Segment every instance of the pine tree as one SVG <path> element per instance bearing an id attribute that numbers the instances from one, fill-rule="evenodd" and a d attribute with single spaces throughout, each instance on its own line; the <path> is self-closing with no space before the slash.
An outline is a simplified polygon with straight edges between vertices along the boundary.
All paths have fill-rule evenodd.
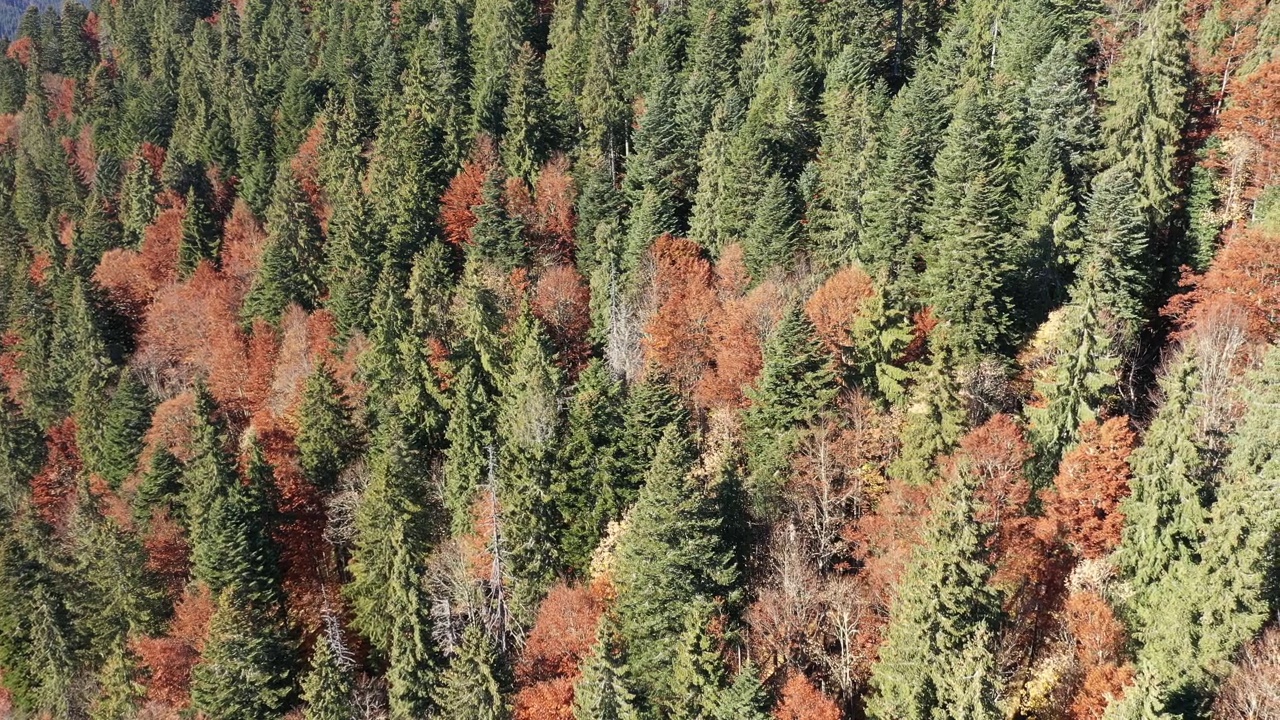
<path id="1" fill-rule="evenodd" d="M 191 697 L 193 708 L 207 715 L 232 720 L 258 720 L 283 717 L 291 696 L 292 649 L 277 621 L 262 611 L 237 599 L 240 593 L 233 587 L 221 593 L 210 626 L 201 661 L 192 671 Z"/>
<path id="2" fill-rule="evenodd" d="M 1182 147 L 1182 133 L 1188 120 L 1189 64 L 1182 4 L 1170 0 L 1161 0 L 1147 11 L 1142 31 L 1124 46 L 1121 60 L 1112 67 L 1103 95 L 1110 104 L 1103 113 L 1102 128 L 1105 143 L 1102 159 L 1104 164 L 1123 167 L 1136 179 L 1140 207 L 1151 230 L 1161 232 L 1167 229 L 1179 197 L 1178 157 Z"/>
<path id="3" fill-rule="evenodd" d="M 283 171 L 278 173 L 267 213 L 267 228 L 268 237 L 257 276 L 244 303 L 243 313 L 247 318 L 260 317 L 269 321 L 277 321 L 289 303 L 297 303 L 307 310 L 315 307 L 323 288 L 321 275 L 324 259 L 318 224 L 309 202 L 293 172 Z"/>
<path id="4" fill-rule="evenodd" d="M 718 509 L 698 478 L 689 475 L 695 451 L 686 435 L 670 426 L 664 434 L 616 552 L 615 586 L 618 594 L 615 607 L 619 633 L 626 644 L 634 686 L 642 698 L 653 700 L 662 695 L 674 666 L 676 651 L 669 639 L 679 635 L 688 612 L 698 605 L 733 595 L 738 576 L 732 552 L 722 538 Z"/>
<path id="5" fill-rule="evenodd" d="M 515 582 L 513 598 L 517 614 L 526 613 L 531 617 L 542 594 L 551 583 L 562 564 L 558 549 L 562 518 L 551 474 L 561 422 L 559 408 L 562 380 L 540 322 L 526 309 L 516 333 L 517 343 L 511 367 L 503 385 L 503 398 L 497 414 L 497 436 L 501 444 L 498 459 L 498 495 L 503 511 L 505 533 L 510 542 L 510 563 Z"/>
<path id="6" fill-rule="evenodd" d="M 352 419 L 352 411 L 343 395 L 342 391 L 327 364 L 321 363 L 308 378 L 303 393 L 302 404 L 298 412 L 298 432 L 296 438 L 300 466 L 305 477 L 322 492 L 331 491 L 336 487 L 340 472 L 355 458 L 359 448 L 357 430 Z"/>
<path id="7" fill-rule="evenodd" d="M 354 684 L 349 661 L 345 656 L 345 649 L 339 647 L 337 639 L 330 634 L 337 629 L 335 625 L 323 632 L 316 639 L 309 672 L 302 682 L 302 698 L 307 705 L 302 715 L 307 720 L 348 720 L 355 715 L 356 709 L 353 702 Z"/>
<path id="8" fill-rule="evenodd" d="M 752 476 L 758 501 L 770 502 L 784 483 L 789 457 L 807 426 L 817 421 L 835 396 L 837 388 L 829 356 L 816 339 L 812 325 L 799 306 L 794 306 L 786 312 L 765 349 L 764 367 L 756 386 L 747 392 L 752 404 L 745 413 Z"/>
<path id="9" fill-rule="evenodd" d="M 461 646 L 441 678 L 436 700 L 443 716 L 460 720 L 504 720 L 511 715 L 504 697 L 507 685 L 502 663 L 491 638 L 479 625 L 469 624 L 463 633 Z"/>
<path id="10" fill-rule="evenodd" d="M 867 703 L 868 716 L 880 720 L 922 720 L 939 717 L 996 718 L 1001 716 L 995 705 L 994 662 L 991 645 L 999 611 L 998 600 L 988 584 L 990 569 L 985 563 L 987 528 L 974 520 L 975 492 L 981 480 L 977 469 L 959 464 L 930 506 L 920 546 L 914 550 L 890 611 L 889 626 L 870 680 L 875 692 Z"/>

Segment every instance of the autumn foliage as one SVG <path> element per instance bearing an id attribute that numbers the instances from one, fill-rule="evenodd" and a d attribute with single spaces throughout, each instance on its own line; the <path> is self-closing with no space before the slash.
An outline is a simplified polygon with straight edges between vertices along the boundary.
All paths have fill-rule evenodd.
<path id="1" fill-rule="evenodd" d="M 1101 424 L 1091 419 L 1080 426 L 1080 443 L 1065 455 L 1061 463 L 1052 488 L 1043 493 L 1044 515 L 1071 549 L 1082 558 L 1102 558 L 1118 545 L 1125 519 L 1119 506 L 1129 494 L 1130 468 L 1127 460 L 1137 440 L 1125 416 L 1108 419 Z"/>
<path id="2" fill-rule="evenodd" d="M 828 698 L 802 673 L 792 672 L 782 687 L 778 704 L 773 712 L 776 720 L 841 720 L 843 716 L 838 706 Z"/>
<path id="3" fill-rule="evenodd" d="M 589 587 L 558 584 L 551 589 L 541 604 L 536 621 L 528 636 L 516 668 L 518 690 L 514 699 L 514 715 L 517 720 L 571 720 L 573 716 L 573 686 L 579 676 L 579 664 L 595 641 L 597 625 L 604 606 L 601 597 Z"/>

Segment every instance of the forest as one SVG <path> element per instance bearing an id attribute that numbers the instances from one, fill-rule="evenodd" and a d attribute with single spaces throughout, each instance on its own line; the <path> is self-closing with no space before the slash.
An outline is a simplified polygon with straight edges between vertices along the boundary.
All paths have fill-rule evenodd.
<path id="1" fill-rule="evenodd" d="M 0 718 L 55 720 L 1274 720 L 1280 718 L 1280 0 L 96 0 L 27 8 L 0 55 Z"/>

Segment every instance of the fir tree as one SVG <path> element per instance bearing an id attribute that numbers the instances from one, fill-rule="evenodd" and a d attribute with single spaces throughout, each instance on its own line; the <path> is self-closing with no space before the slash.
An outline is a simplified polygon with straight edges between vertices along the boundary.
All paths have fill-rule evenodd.
<path id="1" fill-rule="evenodd" d="M 560 445 L 556 466 L 556 492 L 563 497 L 563 515 L 567 521 L 562 542 L 565 564 L 584 571 L 609 521 L 620 519 L 629 499 L 621 496 L 619 482 L 623 469 L 620 447 L 623 423 L 621 388 L 599 360 L 592 360 L 580 374 L 566 414 L 564 438 Z"/>
<path id="2" fill-rule="evenodd" d="M 490 263 L 505 271 L 525 264 L 527 252 L 522 239 L 522 227 L 518 219 L 512 218 L 505 207 L 502 195 L 502 178 L 496 169 L 487 175 L 483 186 L 482 203 L 472 208 L 477 220 L 472 230 L 472 244 L 468 249 L 469 256 Z"/>
<path id="3" fill-rule="evenodd" d="M 474 5 L 471 21 L 472 36 L 471 55 L 473 82 L 471 97 L 474 131 L 487 133 L 495 138 L 502 135 L 504 109 L 508 102 L 511 74 L 532 15 L 532 9 L 527 0 L 481 0 Z"/>
<path id="4" fill-rule="evenodd" d="M 340 647 L 336 638 L 330 634 L 336 626 L 323 632 L 317 637 L 312 656 L 310 670 L 302 682 L 302 698 L 306 705 L 303 716 L 306 720 L 348 720 L 357 712 L 353 702 L 354 682 L 345 649 Z"/>
<path id="5" fill-rule="evenodd" d="M 526 311 L 516 332 L 517 344 L 513 361 L 503 386 L 503 398 L 497 416 L 497 436 L 501 443 L 498 461 L 498 496 L 503 508 L 505 534 L 510 542 L 510 562 L 515 581 L 513 592 L 517 612 L 531 615 L 546 588 L 550 585 L 561 565 L 558 549 L 562 521 L 551 474 L 561 423 L 559 408 L 562 380 L 540 322 Z"/>
<path id="6" fill-rule="evenodd" d="M 937 457 L 953 449 L 964 431 L 966 417 L 959 396 L 959 390 L 950 369 L 950 354 L 942 347 L 932 349 L 933 358 L 929 365 L 924 368 L 913 397 L 913 403 L 908 409 L 908 415 L 901 432 L 902 449 L 889 468 L 889 475 L 910 484 L 921 485 L 930 482 L 934 476 L 933 470 Z"/>
<path id="7" fill-rule="evenodd" d="M 792 269 L 799 246 L 798 208 L 793 189 L 780 175 L 770 175 L 763 186 L 755 214 L 743 237 L 744 254 L 747 267 L 753 278 L 759 280 L 778 270 L 787 271 Z"/>
<path id="8" fill-rule="evenodd" d="M 355 458 L 359 446 L 357 432 L 352 416 L 352 411 L 343 395 L 342 391 L 327 364 L 321 363 L 308 378 L 303 393 L 302 404 L 298 412 L 298 432 L 296 438 L 300 465 L 305 477 L 323 492 L 335 489 L 341 471 Z"/>
<path id="9" fill-rule="evenodd" d="M 122 374 L 113 394 L 104 420 L 99 473 L 113 487 L 118 487 L 136 469 L 143 446 L 143 438 L 151 423 L 151 400 L 146 387 L 129 371 Z"/>
<path id="10" fill-rule="evenodd" d="M 748 391 L 752 404 L 745 414 L 752 475 L 758 501 L 769 502 L 785 480 L 784 476 L 791 452 L 795 449 L 805 428 L 819 419 L 822 412 L 835 396 L 837 388 L 829 357 L 816 340 L 812 325 L 798 306 L 793 306 L 783 317 L 766 347 L 764 369 L 755 387 Z"/>
<path id="11" fill-rule="evenodd" d="M 218 230 L 203 197 L 193 187 L 187 190 L 182 219 L 182 236 L 178 250 L 178 268 L 181 275 L 186 276 L 190 275 L 202 261 L 217 261 L 219 246 Z"/>
<path id="12" fill-rule="evenodd" d="M 532 46 L 527 42 L 522 44 L 512 69 L 510 93 L 504 111 L 504 133 L 502 137 L 502 154 L 504 167 L 515 176 L 531 182 L 548 155 L 554 139 L 551 135 L 552 128 L 547 91 L 543 84 L 541 65 Z"/>
<path id="13" fill-rule="evenodd" d="M 1147 256 L 1147 241 L 1137 187 L 1131 174 L 1123 168 L 1111 168 L 1096 177 L 1088 203 L 1084 228 L 1085 244 L 1078 274 L 1091 276 L 1099 295 L 1098 302 L 1115 316 L 1128 322 L 1133 330 L 1142 321 L 1151 289 L 1151 265 Z"/>
<path id="14" fill-rule="evenodd" d="M 221 593 L 212 619 L 200 662 L 192 671 L 191 695 L 193 707 L 206 715 L 233 720 L 257 720 L 282 717 L 288 707 L 291 693 L 292 658 L 290 645 L 276 621 L 262 611 L 237 599 L 240 593 L 233 587 Z"/>
<path id="15" fill-rule="evenodd" d="M 612 623 L 607 619 L 600 623 L 596 641 L 588 655 L 583 660 L 581 675 L 574 688 L 574 720 L 637 720 L 640 716 L 635 705 L 635 698 L 624 682 L 625 666 L 611 639 Z"/>
<path id="16" fill-rule="evenodd" d="M 1182 133 L 1187 122 L 1188 68 L 1187 45 L 1182 4 L 1164 0 L 1151 6 L 1144 19 L 1142 32 L 1124 46 L 1121 59 L 1112 69 L 1102 95 L 1110 102 L 1103 115 L 1102 128 L 1105 145 L 1101 160 L 1108 165 L 1119 166 L 1131 173 L 1137 184 L 1139 203 L 1149 228 L 1158 232 L 1167 229 L 1180 194 L 1177 159 L 1182 147 Z"/>
<path id="17" fill-rule="evenodd" d="M 996 718 L 1000 716 L 995 704 L 994 663 L 991 646 L 999 611 L 998 600 L 988 585 L 990 570 L 985 563 L 987 528 L 974 520 L 975 493 L 981 477 L 975 468 L 960 465 L 931 504 L 920 546 L 914 551 L 892 605 L 885 639 L 870 678 L 874 693 L 867 704 L 868 716 L 875 719 L 920 720 L 937 717 Z"/>
<path id="18" fill-rule="evenodd" d="M 272 321 L 277 320 L 289 303 L 297 303 L 305 309 L 314 308 L 322 290 L 321 270 L 324 260 L 319 229 L 310 204 L 293 172 L 278 172 L 267 216 L 268 241 L 264 249 L 260 267 L 242 311 L 247 318 L 258 317 Z"/>
<path id="19" fill-rule="evenodd" d="M 460 720 L 504 720 L 511 715 L 504 697 L 507 685 L 501 660 L 490 636 L 478 625 L 470 623 L 464 631 L 459 649 L 441 678 L 436 700 L 443 716 Z"/>
<path id="20" fill-rule="evenodd" d="M 463 533 L 472 527 L 472 504 L 476 492 L 486 481 L 490 463 L 490 451 L 494 446 L 491 412 L 491 393 L 486 386 L 483 370 L 479 366 L 479 359 L 469 353 L 462 361 L 462 366 L 452 385 L 453 393 L 448 424 L 445 435 L 449 445 L 444 453 L 444 502 L 451 515 L 453 533 Z"/>
<path id="21" fill-rule="evenodd" d="M 732 595 L 738 578 L 732 555 L 721 535 L 721 518 L 699 479 L 690 475 L 694 450 L 686 435 L 670 426 L 665 432 L 617 550 L 614 580 L 618 595 L 615 607 L 619 633 L 626 643 L 634 685 L 641 697 L 652 700 L 662 697 L 676 662 L 676 649 L 669 640 L 681 632 L 686 614 L 696 606 Z"/>

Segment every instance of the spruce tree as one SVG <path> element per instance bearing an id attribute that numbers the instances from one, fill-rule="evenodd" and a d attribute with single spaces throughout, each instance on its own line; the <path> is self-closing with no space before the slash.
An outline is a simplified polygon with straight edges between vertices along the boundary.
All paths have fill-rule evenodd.
<path id="1" fill-rule="evenodd" d="M 472 230 L 472 244 L 468 249 L 469 256 L 492 264 L 503 270 L 511 270 L 524 264 L 527 254 L 522 237 L 522 226 L 518 219 L 511 217 L 505 206 L 502 190 L 502 178 L 499 170 L 495 169 L 486 176 L 483 187 L 481 204 L 473 208 L 476 220 Z"/>
<path id="2" fill-rule="evenodd" d="M 324 255 L 318 224 L 310 204 L 295 175 L 289 171 L 278 172 L 267 214 L 267 239 L 258 273 L 245 300 L 242 312 L 248 318 L 260 317 L 275 322 L 290 303 L 296 303 L 308 310 L 315 307 L 323 288 L 321 273 Z"/>
<path id="3" fill-rule="evenodd" d="M 888 467 L 890 476 L 912 485 L 924 485 L 933 479 L 936 458 L 954 448 L 964 432 L 966 417 L 959 395 L 959 389 L 952 373 L 951 357 L 944 347 L 931 348 L 932 356 L 930 364 L 920 370 L 921 374 L 901 434 L 902 447 L 898 456 Z"/>
<path id="4" fill-rule="evenodd" d="M 1084 246 L 1078 274 L 1091 277 L 1099 294 L 1098 302 L 1116 317 L 1127 322 L 1134 332 L 1146 315 L 1146 308 L 1152 288 L 1152 265 L 1147 254 L 1147 240 L 1138 191 L 1133 175 L 1121 167 L 1112 167 L 1095 178 L 1087 207 L 1084 231 Z"/>
<path id="5" fill-rule="evenodd" d="M 988 584 L 990 569 L 985 562 L 988 528 L 973 520 L 977 504 L 975 493 L 981 480 L 979 469 L 960 464 L 931 503 L 920 544 L 912 554 L 892 605 L 886 635 L 870 679 L 874 692 L 867 704 L 868 717 L 878 720 L 923 720 L 940 717 L 957 717 L 993 720 L 1001 716 L 995 704 L 994 663 L 991 644 L 999 613 L 999 601 Z"/>
<path id="6" fill-rule="evenodd" d="M 763 185 L 754 216 L 743 237 L 744 258 L 748 270 L 754 279 L 761 280 L 771 272 L 788 271 L 793 268 L 800 241 L 798 204 L 793 189 L 779 174 L 770 175 Z"/>
<path id="7" fill-rule="evenodd" d="M 633 503 L 664 435 L 670 427 L 681 433 L 689 433 L 690 415 L 683 401 L 670 384 L 659 377 L 651 376 L 642 383 L 631 386 L 627 395 L 624 409 L 623 426 L 619 449 L 625 470 L 618 479 L 622 483 L 616 491 L 619 497 L 619 508 L 624 509 Z"/>
<path id="8" fill-rule="evenodd" d="M 713 718 L 717 702 L 727 683 L 727 670 L 716 641 L 708 631 L 706 626 L 710 619 L 707 608 L 694 607 L 687 613 L 684 630 L 679 639 L 674 665 L 664 695 L 671 709 L 670 715 L 673 719 L 686 720 L 700 720 Z"/>
<path id="9" fill-rule="evenodd" d="M 462 360 L 462 366 L 452 385 L 453 395 L 450 407 L 449 420 L 445 434 L 448 446 L 444 453 L 443 478 L 443 492 L 444 502 L 451 515 L 451 527 L 455 534 L 464 533 L 472 527 L 472 505 L 477 490 L 486 483 L 490 466 L 490 451 L 495 447 L 491 414 L 491 392 L 487 387 L 484 373 L 475 354 L 468 353 Z"/>
<path id="10" fill-rule="evenodd" d="M 1092 278 L 1083 278 L 1077 285 L 1078 300 L 1065 307 L 1054 343 L 1057 356 L 1047 378 L 1036 383 L 1036 390 L 1043 399 L 1043 405 L 1029 408 L 1030 432 L 1043 479 L 1051 477 L 1060 459 L 1077 440 L 1079 427 L 1083 422 L 1097 418 L 1112 398 L 1118 378 L 1119 359 L 1112 349 L 1112 340 L 1100 314 L 1099 302 Z"/>
<path id="11" fill-rule="evenodd" d="M 282 717 L 289 706 L 293 658 L 290 644 L 275 619 L 266 612 L 239 599 L 242 594 L 233 586 L 219 594 L 217 607 L 212 617 L 201 660 L 192 671 L 191 694 L 193 707 L 206 715 L 231 720 L 259 720 Z"/>
<path id="12" fill-rule="evenodd" d="M 113 487 L 118 487 L 136 469 L 143 446 L 143 437 L 150 426 L 152 402 L 146 387 L 130 372 L 124 371 L 117 384 L 104 420 L 99 473 Z"/>
<path id="13" fill-rule="evenodd" d="M 307 720 L 348 720 L 357 713 L 353 701 L 354 685 L 349 659 L 344 656 L 345 651 L 337 645 L 338 640 L 329 633 L 333 630 L 327 629 L 316 638 L 309 671 L 302 683 L 302 698 L 306 705 L 302 715 Z"/>
<path id="14" fill-rule="evenodd" d="M 1161 383 L 1165 401 L 1146 432 L 1142 445 L 1129 457 L 1132 469 L 1131 494 L 1122 507 L 1126 520 L 1121 544 L 1116 553 L 1117 564 L 1124 576 L 1132 583 L 1135 593 L 1128 603 L 1133 618 L 1141 625 L 1160 621 L 1147 613 L 1158 612 L 1159 599 L 1152 596 L 1151 588 L 1177 561 L 1189 559 L 1197 550 L 1206 515 L 1207 456 L 1197 440 L 1196 422 L 1199 414 L 1196 397 L 1199 381 L 1198 371 L 1193 359 L 1183 357 L 1174 363 Z"/>
<path id="15" fill-rule="evenodd" d="M 624 662 L 611 637 L 614 631 L 613 624 L 607 617 L 599 624 L 596 641 L 582 663 L 581 675 L 574 687 L 574 720 L 637 720 L 640 716 L 636 707 L 634 695 L 627 686 L 624 677 L 627 671 Z"/>
<path id="16" fill-rule="evenodd" d="M 472 40 L 471 45 L 471 64 L 473 75 L 471 98 L 474 132 L 484 132 L 495 138 L 502 135 L 504 109 L 507 105 L 511 81 L 511 70 L 517 58 L 532 16 L 532 8 L 528 0 L 481 0 L 475 3 L 471 19 Z"/>
<path id="17" fill-rule="evenodd" d="M 676 663 L 676 649 L 670 639 L 680 634 L 687 614 L 694 608 L 707 603 L 733 601 L 738 575 L 731 550 L 724 541 L 718 509 L 699 478 L 690 474 L 695 452 L 687 435 L 670 426 L 664 434 L 616 552 L 615 586 L 618 594 L 615 606 L 619 633 L 626 645 L 635 690 L 647 701 L 662 700 Z"/>
<path id="18" fill-rule="evenodd" d="M 441 678 L 437 693 L 436 701 L 443 716 L 460 720 L 504 720 L 511 715 L 504 696 L 507 690 L 507 683 L 501 660 L 490 636 L 478 625 L 473 623 L 464 630 L 460 647 Z"/>
<path id="19" fill-rule="evenodd" d="M 619 482 L 623 469 L 620 447 L 623 424 L 621 388 L 600 361 L 593 359 L 579 375 L 566 415 L 564 438 L 559 448 L 556 463 L 556 492 L 563 497 L 563 515 L 566 521 L 561 545 L 566 565 L 581 571 L 586 571 L 591 556 L 610 521 L 620 519 L 629 500 L 620 493 Z"/>
<path id="20" fill-rule="evenodd" d="M 1161 232 L 1167 229 L 1181 192 L 1177 166 L 1182 146 L 1182 134 L 1188 120 L 1189 64 L 1183 6 L 1174 0 L 1161 0 L 1150 7 L 1143 19 L 1143 30 L 1123 47 L 1121 59 L 1112 68 L 1102 94 L 1109 104 L 1103 114 L 1102 129 L 1105 143 L 1101 161 L 1108 165 L 1119 166 L 1131 173 L 1136 182 L 1140 207 L 1151 230 Z"/>
<path id="21" fill-rule="evenodd" d="M 532 46 L 527 42 L 521 45 L 512 70 L 510 94 L 504 109 L 504 132 L 501 143 L 503 164 L 512 175 L 531 182 L 547 157 L 555 139 L 552 133 L 554 127 L 550 118 L 549 100 L 542 79 L 542 67 Z"/>
<path id="22" fill-rule="evenodd" d="M 298 432 L 296 438 L 300 467 L 305 477 L 323 493 L 336 488 L 340 472 L 354 459 L 359 449 L 358 433 L 352 418 L 352 411 L 343 395 L 342 391 L 327 364 L 322 362 L 307 379 L 303 393 L 302 404 L 298 412 Z"/>
<path id="23" fill-rule="evenodd" d="M 752 478 L 758 502 L 769 502 L 784 483 L 790 455 L 797 446 L 806 427 L 819 419 L 835 396 L 837 388 L 829 356 L 816 339 L 812 325 L 798 305 L 787 311 L 766 346 L 763 371 L 755 386 L 747 392 L 752 404 L 745 413 Z"/>
<path id="24" fill-rule="evenodd" d="M 517 344 L 511 367 L 503 384 L 503 398 L 497 414 L 497 436 L 501 445 L 498 458 L 498 496 L 503 508 L 504 532 L 510 542 L 511 571 L 514 577 L 513 600 L 517 613 L 531 617 L 543 593 L 554 579 L 562 564 L 558 549 L 562 518 L 552 474 L 553 464 L 562 421 L 559 408 L 562 380 L 540 322 L 526 309 L 516 330 Z"/>

